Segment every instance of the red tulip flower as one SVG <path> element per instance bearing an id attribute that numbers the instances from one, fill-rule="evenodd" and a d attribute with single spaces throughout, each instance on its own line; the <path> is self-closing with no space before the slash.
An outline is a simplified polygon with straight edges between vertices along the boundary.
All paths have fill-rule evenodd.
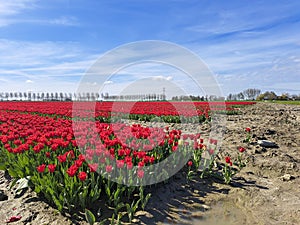
<path id="1" fill-rule="evenodd" d="M 49 158 L 51 157 L 51 153 L 50 152 L 46 152 L 45 155 L 48 159 Z"/>
<path id="2" fill-rule="evenodd" d="M 125 162 L 123 161 L 125 160 L 118 160 L 116 161 L 117 167 L 118 168 L 123 168 Z"/>
<path id="3" fill-rule="evenodd" d="M 45 171 L 46 165 L 44 164 L 37 166 L 37 170 L 39 173 L 43 173 Z"/>
<path id="4" fill-rule="evenodd" d="M 57 156 L 58 161 L 61 163 L 66 162 L 66 158 L 67 158 L 66 154 L 62 155 Z"/>
<path id="5" fill-rule="evenodd" d="M 73 177 L 76 173 L 78 169 L 79 168 L 75 165 L 73 165 L 67 170 L 67 174 L 71 177 Z"/>
<path id="6" fill-rule="evenodd" d="M 78 174 L 78 178 L 82 181 L 86 180 L 87 176 L 86 172 L 83 171 Z"/>
<path id="7" fill-rule="evenodd" d="M 137 173 L 137 175 L 141 180 L 144 176 L 144 171 L 142 170 L 138 170 Z"/>
<path id="8" fill-rule="evenodd" d="M 127 167 L 130 171 L 133 167 L 133 163 L 131 161 L 127 161 L 126 163 L 127 165 Z"/>
<path id="9" fill-rule="evenodd" d="M 54 164 L 49 164 L 48 166 L 48 170 L 51 174 L 52 173 L 55 171 L 56 165 Z"/>
<path id="10" fill-rule="evenodd" d="M 239 152 L 243 153 L 246 149 L 247 148 L 241 147 L 239 148 Z"/>
<path id="11" fill-rule="evenodd" d="M 88 165 L 90 170 L 90 172 L 96 172 L 98 167 L 98 164 L 96 163 L 92 164 L 90 164 Z"/>
<path id="12" fill-rule="evenodd" d="M 113 168 L 112 165 L 107 165 L 106 167 L 106 171 L 107 173 L 111 173 Z"/>
<path id="13" fill-rule="evenodd" d="M 226 156 L 225 159 L 226 163 L 230 163 L 231 162 L 231 158 L 228 156 Z"/>
<path id="14" fill-rule="evenodd" d="M 142 161 L 138 163 L 138 167 L 140 168 L 144 167 L 144 162 Z"/>

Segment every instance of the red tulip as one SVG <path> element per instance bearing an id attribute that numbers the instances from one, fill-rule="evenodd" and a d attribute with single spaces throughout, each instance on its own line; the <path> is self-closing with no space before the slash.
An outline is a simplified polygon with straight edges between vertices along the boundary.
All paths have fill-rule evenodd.
<path id="1" fill-rule="evenodd" d="M 78 178 L 82 181 L 86 180 L 87 176 L 86 172 L 83 171 L 78 174 Z"/>
<path id="2" fill-rule="evenodd" d="M 96 172 L 98 168 L 98 164 L 96 163 L 92 164 L 88 164 L 88 166 L 90 170 L 90 172 Z"/>
<path id="3" fill-rule="evenodd" d="M 226 163 L 230 163 L 231 162 L 231 158 L 228 156 L 226 156 L 225 159 Z"/>
<path id="4" fill-rule="evenodd" d="M 133 163 L 130 161 L 128 161 L 126 162 L 128 170 L 131 170 L 133 167 Z"/>
<path id="5" fill-rule="evenodd" d="M 43 173 L 45 171 L 46 165 L 44 164 L 37 166 L 37 170 L 39 173 Z"/>
<path id="6" fill-rule="evenodd" d="M 144 176 L 144 171 L 142 170 L 138 170 L 137 173 L 137 175 L 141 180 Z"/>
<path id="7" fill-rule="evenodd" d="M 83 162 L 84 161 L 82 161 L 78 159 L 79 160 L 75 160 L 74 164 L 78 167 L 81 167 Z"/>
<path id="8" fill-rule="evenodd" d="M 107 173 L 111 173 L 113 169 L 112 165 L 107 165 L 106 167 L 106 171 Z"/>
<path id="9" fill-rule="evenodd" d="M 66 154 L 62 155 L 57 156 L 58 161 L 61 163 L 66 162 L 66 158 L 67 158 Z"/>
<path id="10" fill-rule="evenodd" d="M 123 168 L 125 162 L 123 161 L 125 160 L 118 160 L 116 161 L 117 167 L 118 168 Z"/>
<path id="11" fill-rule="evenodd" d="M 142 161 L 138 163 L 138 167 L 140 168 L 144 167 L 144 162 Z"/>
<path id="12" fill-rule="evenodd" d="M 239 148 L 239 152 L 243 153 L 246 149 L 247 148 L 241 147 Z"/>
<path id="13" fill-rule="evenodd" d="M 54 164 L 49 164 L 48 166 L 48 170 L 51 174 L 52 173 L 55 171 L 56 165 Z"/>
<path id="14" fill-rule="evenodd" d="M 79 168 L 75 165 L 74 165 L 70 166 L 71 167 L 67 170 L 67 174 L 71 177 L 73 177 L 76 173 L 78 169 Z"/>

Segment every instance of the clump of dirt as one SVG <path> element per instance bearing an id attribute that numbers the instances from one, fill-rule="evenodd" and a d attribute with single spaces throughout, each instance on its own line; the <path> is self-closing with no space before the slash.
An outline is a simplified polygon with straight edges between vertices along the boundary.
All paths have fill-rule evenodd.
<path id="1" fill-rule="evenodd" d="M 138 224 L 231 224 L 299 224 L 300 210 L 300 106 L 265 103 L 257 103 L 257 104 L 240 109 L 241 115 L 228 115 L 223 140 L 220 151 L 222 155 L 229 154 L 233 156 L 237 155 L 237 147 L 241 146 L 247 149 L 244 155 L 247 160 L 247 166 L 241 170 L 233 180 L 230 186 L 213 179 L 204 179 L 196 178 L 187 183 L 183 173 L 178 173 L 165 184 L 160 184 L 151 190 L 152 196 L 145 210 L 137 212 L 134 222 Z M 83 217 L 77 218 L 65 217 L 46 203 L 32 191 L 28 190 L 20 196 L 16 196 L 14 192 L 9 190 L 10 179 L 0 170 L 0 225 L 12 216 L 23 216 L 20 220 L 12 224 L 87 224 Z M 260 147 L 259 140 L 266 140 L 276 143 L 277 148 Z M 246 127 L 251 127 L 251 143 L 243 143 Z M 209 125 L 205 123 L 203 136 L 207 136 L 210 129 Z M 194 133 L 195 127 L 188 128 Z M 172 128 L 179 125 L 171 125 Z"/>

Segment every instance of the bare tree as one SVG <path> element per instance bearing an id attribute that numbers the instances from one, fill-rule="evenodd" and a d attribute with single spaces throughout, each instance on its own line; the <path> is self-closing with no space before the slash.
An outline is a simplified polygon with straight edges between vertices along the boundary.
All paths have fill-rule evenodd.
<path id="1" fill-rule="evenodd" d="M 247 98 L 248 99 L 255 100 L 257 97 L 258 96 L 260 95 L 261 91 L 262 90 L 251 88 L 244 90 L 243 93 Z"/>
<path id="2" fill-rule="evenodd" d="M 28 92 L 28 100 L 31 101 L 32 99 L 32 93 L 30 92 Z"/>
<path id="3" fill-rule="evenodd" d="M 237 94 L 237 98 L 240 100 L 244 100 L 244 94 L 241 92 Z"/>
<path id="4" fill-rule="evenodd" d="M 36 99 L 36 95 L 35 91 L 32 95 L 33 101 L 37 100 Z"/>
<path id="5" fill-rule="evenodd" d="M 86 98 L 89 102 L 90 101 L 90 97 L 91 97 L 89 92 L 87 92 L 86 94 Z"/>
<path id="6" fill-rule="evenodd" d="M 44 100 L 45 95 L 43 91 L 41 94 L 41 99 Z"/>
<path id="7" fill-rule="evenodd" d="M 63 94 L 64 93 L 60 92 L 60 101 L 63 101 Z"/>

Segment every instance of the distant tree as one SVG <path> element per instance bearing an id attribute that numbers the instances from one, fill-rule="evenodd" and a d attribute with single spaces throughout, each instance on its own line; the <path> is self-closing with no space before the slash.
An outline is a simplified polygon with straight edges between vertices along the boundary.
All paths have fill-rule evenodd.
<path id="1" fill-rule="evenodd" d="M 32 101 L 32 92 L 28 92 L 28 100 L 31 101 Z"/>
<path id="2" fill-rule="evenodd" d="M 98 101 L 100 96 L 100 94 L 98 93 L 95 94 L 96 100 L 97 101 Z"/>
<path id="3" fill-rule="evenodd" d="M 36 99 L 36 93 L 35 92 L 33 93 L 32 94 L 33 101 L 37 100 Z"/>
<path id="4" fill-rule="evenodd" d="M 244 94 L 241 92 L 237 94 L 238 101 L 239 100 L 244 100 Z"/>
<path id="5" fill-rule="evenodd" d="M 90 95 L 91 101 L 95 101 L 95 93 L 93 91 Z"/>
<path id="6" fill-rule="evenodd" d="M 173 96 L 172 99 L 174 101 L 178 101 L 178 96 Z"/>
<path id="7" fill-rule="evenodd" d="M 249 100 L 255 100 L 257 97 L 258 96 L 260 95 L 261 91 L 262 90 L 251 88 L 244 90 L 243 93 L 247 98 Z"/>
<path id="8" fill-rule="evenodd" d="M 63 101 L 63 93 L 61 91 L 59 95 L 60 97 L 60 101 Z"/>
<path id="9" fill-rule="evenodd" d="M 298 96 L 295 94 L 292 95 L 288 97 L 290 98 L 288 99 L 293 100 L 300 100 L 300 95 Z"/>
<path id="10" fill-rule="evenodd" d="M 290 98 L 289 94 L 287 93 L 282 93 L 281 95 L 277 97 L 277 100 L 289 100 Z"/>
<path id="11" fill-rule="evenodd" d="M 259 95 L 256 99 L 259 100 L 276 100 L 278 98 L 276 94 L 272 91 L 267 91 L 264 93 Z"/>

